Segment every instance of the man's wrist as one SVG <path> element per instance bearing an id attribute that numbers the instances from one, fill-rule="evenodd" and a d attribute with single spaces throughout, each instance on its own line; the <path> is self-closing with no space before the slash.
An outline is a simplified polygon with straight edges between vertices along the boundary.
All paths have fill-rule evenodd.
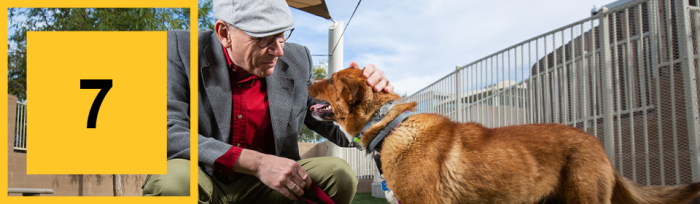
<path id="1" fill-rule="evenodd" d="M 247 149 L 243 149 L 239 158 L 235 166 L 234 171 L 240 173 L 248 174 L 257 176 L 260 165 L 262 160 L 264 156 L 264 154 L 260 153 L 259 152 Z"/>

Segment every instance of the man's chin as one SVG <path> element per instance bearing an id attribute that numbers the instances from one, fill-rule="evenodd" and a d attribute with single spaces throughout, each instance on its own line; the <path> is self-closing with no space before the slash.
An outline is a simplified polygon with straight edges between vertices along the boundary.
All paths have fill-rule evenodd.
<path id="1" fill-rule="evenodd" d="M 269 67 L 271 68 L 268 68 L 263 71 L 252 73 L 255 75 L 259 77 L 266 77 L 272 75 L 274 71 L 274 67 Z"/>

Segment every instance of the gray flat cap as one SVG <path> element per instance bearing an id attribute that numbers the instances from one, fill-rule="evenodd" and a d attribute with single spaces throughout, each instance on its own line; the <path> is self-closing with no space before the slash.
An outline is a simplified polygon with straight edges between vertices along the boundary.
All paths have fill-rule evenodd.
<path id="1" fill-rule="evenodd" d="M 247 34 L 253 37 L 264 37 L 290 30 L 294 28 L 294 19 L 288 4 L 283 0 L 213 0 L 213 10 L 215 18 L 226 22 L 243 31 Z"/>

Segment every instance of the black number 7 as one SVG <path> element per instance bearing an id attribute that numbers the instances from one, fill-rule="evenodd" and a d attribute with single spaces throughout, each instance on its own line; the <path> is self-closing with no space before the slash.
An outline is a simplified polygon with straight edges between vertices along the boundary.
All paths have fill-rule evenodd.
<path id="1" fill-rule="evenodd" d="M 87 128 L 95 128 L 96 124 L 97 115 L 99 111 L 101 105 L 107 93 L 112 87 L 112 79 L 80 79 L 80 89 L 101 89 L 94 101 L 91 107 L 88 117 L 87 124 Z"/>

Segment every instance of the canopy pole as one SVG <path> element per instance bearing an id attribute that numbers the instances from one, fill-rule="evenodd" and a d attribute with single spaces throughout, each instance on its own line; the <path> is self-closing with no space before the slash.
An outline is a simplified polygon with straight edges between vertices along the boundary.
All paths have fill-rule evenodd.
<path id="1" fill-rule="evenodd" d="M 329 44 L 328 54 L 329 52 L 328 61 L 328 78 L 334 73 L 344 68 L 343 65 L 343 40 L 342 36 L 343 28 L 343 21 L 334 21 L 333 25 L 329 29 L 329 41 L 328 46 Z M 337 42 L 337 47 L 335 46 Z"/>

